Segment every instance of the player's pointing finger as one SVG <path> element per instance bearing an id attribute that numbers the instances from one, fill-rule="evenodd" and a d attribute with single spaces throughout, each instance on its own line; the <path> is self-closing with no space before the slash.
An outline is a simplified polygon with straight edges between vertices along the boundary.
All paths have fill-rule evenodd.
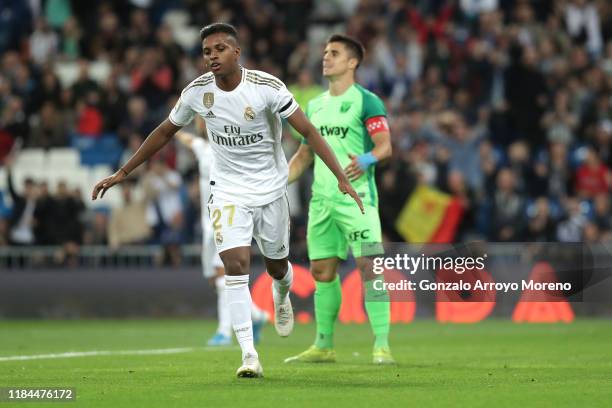
<path id="1" fill-rule="evenodd" d="M 352 194 L 351 195 L 358 205 L 362 214 L 365 214 L 365 210 L 361 199 L 355 191 L 356 190 L 352 190 L 350 194 Z"/>
<path id="2" fill-rule="evenodd" d="M 92 193 L 92 200 L 96 200 L 98 195 L 101 188 L 101 186 L 102 182 L 100 182 L 95 185 L 93 190 Z"/>
<path id="3" fill-rule="evenodd" d="M 361 199 L 354 189 L 349 185 L 347 186 L 343 186 L 342 192 L 346 194 L 349 194 L 355 201 L 359 207 L 362 214 L 365 214 L 365 212 L 363 204 Z"/>

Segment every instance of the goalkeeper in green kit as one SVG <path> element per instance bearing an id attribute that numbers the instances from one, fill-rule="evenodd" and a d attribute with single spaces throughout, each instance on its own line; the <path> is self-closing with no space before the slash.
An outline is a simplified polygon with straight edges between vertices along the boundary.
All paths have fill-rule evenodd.
<path id="1" fill-rule="evenodd" d="M 352 200 L 337 191 L 337 181 L 335 177 L 304 141 L 289 163 L 289 184 L 299 178 L 314 160 L 314 176 L 307 228 L 307 242 L 312 274 L 317 284 L 314 297 L 317 333 L 314 345 L 299 355 L 287 358 L 284 362 L 334 362 L 336 358 L 333 343 L 334 328 L 342 300 L 341 286 L 337 271 L 338 264 L 347 258 L 349 247 L 352 252 L 364 283 L 365 306 L 374 335 L 373 362 L 378 365 L 395 363 L 389 349 L 390 307 L 388 293 L 382 290 L 376 290 L 374 282 L 383 279 L 382 275 L 373 274 L 372 256 L 383 252 L 370 251 L 364 252 L 364 246 L 377 248 L 382 241 L 377 192 L 374 176 L 375 163 L 391 156 L 390 135 L 383 103 L 377 96 L 355 83 L 355 72 L 364 57 L 364 48 L 358 41 L 345 35 L 335 34 L 327 41 L 323 57 L 323 76 L 329 80 L 329 90 L 310 101 L 305 114 L 325 139 L 345 171 L 355 190 L 363 200 L 365 215 L 361 213 Z"/>

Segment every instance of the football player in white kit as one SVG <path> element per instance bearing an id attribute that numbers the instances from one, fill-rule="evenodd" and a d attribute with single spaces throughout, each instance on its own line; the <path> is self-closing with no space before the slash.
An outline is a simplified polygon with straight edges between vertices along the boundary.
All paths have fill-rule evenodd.
<path id="1" fill-rule="evenodd" d="M 217 309 L 218 327 L 214 335 L 207 342 L 207 346 L 227 346 L 232 344 L 232 328 L 225 290 L 225 273 L 222 261 L 215 247 L 213 229 L 205 207 L 210 194 L 210 171 L 214 157 L 209 141 L 181 129 L 175 135 L 178 141 L 193 152 L 197 160 L 199 172 L 199 178 L 201 209 L 202 243 L 202 255 L 201 255 L 203 275 L 216 290 L 217 296 Z M 253 323 L 253 338 L 256 345 L 259 341 L 262 327 L 268 319 L 268 313 L 258 308 L 253 301 L 250 309 Z M 196 117 L 196 128 L 198 132 L 205 134 L 206 128 L 202 118 Z"/>
<path id="2" fill-rule="evenodd" d="M 180 98 L 168 117 L 149 135 L 135 154 L 115 173 L 96 184 L 92 193 L 93 200 L 124 179 L 134 169 L 163 147 L 177 131 L 191 122 L 196 114 L 205 120 L 214 156 L 210 182 L 211 193 L 207 203 L 213 227 L 216 246 L 225 267 L 225 287 L 232 325 L 242 351 L 242 364 L 235 373 L 239 377 L 263 377 L 263 370 L 254 345 L 250 307 L 252 302 L 249 289 L 250 251 L 251 239 L 255 239 L 262 253 L 268 274 L 273 278 L 274 319 L 275 329 L 280 336 L 288 336 L 293 328 L 293 312 L 289 296 L 293 275 L 291 265 L 288 261 L 289 245 L 289 210 L 286 196 L 288 165 L 281 146 L 282 128 L 281 118 L 285 118 L 307 140 L 309 145 L 337 178 L 339 190 L 353 198 L 364 214 L 363 205 L 328 145 L 307 118 L 283 82 L 271 75 L 260 71 L 246 69 L 239 64 L 241 51 L 234 26 L 222 22 L 205 26 L 200 32 L 205 66 L 211 71 L 194 80 L 183 90 Z"/>

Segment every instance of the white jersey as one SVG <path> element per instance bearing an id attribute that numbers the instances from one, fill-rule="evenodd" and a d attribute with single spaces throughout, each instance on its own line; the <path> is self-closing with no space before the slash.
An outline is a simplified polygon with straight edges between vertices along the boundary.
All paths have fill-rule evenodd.
<path id="1" fill-rule="evenodd" d="M 210 180 L 212 197 L 247 206 L 260 206 L 268 204 L 282 196 L 286 192 L 288 167 L 281 145 L 282 127 L 281 118 L 288 118 L 299 106 L 282 81 L 269 74 L 259 71 L 242 68 L 242 76 L 240 84 L 230 93 L 217 88 L 213 73 L 205 74 L 193 81 L 184 89 L 178 102 L 169 115 L 169 121 L 178 126 L 186 126 L 198 114 L 205 120 L 210 142 L 215 158 L 212 166 Z"/>

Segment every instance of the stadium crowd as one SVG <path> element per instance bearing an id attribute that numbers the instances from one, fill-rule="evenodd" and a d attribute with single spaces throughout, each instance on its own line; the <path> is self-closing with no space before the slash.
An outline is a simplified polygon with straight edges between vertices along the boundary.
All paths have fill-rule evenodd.
<path id="1" fill-rule="evenodd" d="M 72 138 L 116 137 L 128 157 L 158 122 L 165 118 L 183 87 L 202 72 L 200 37 L 185 29 L 216 21 L 229 21 L 239 28 L 245 66 L 270 72 L 286 82 L 302 107 L 323 88 L 320 65 L 322 45 L 328 34 L 341 30 L 362 40 L 368 52 L 358 72 L 358 82 L 383 98 L 388 110 L 394 149 L 392 158 L 376 169 L 385 239 L 402 240 L 394 222 L 417 184 L 427 184 L 458 198 L 464 210 L 455 240 L 596 242 L 612 238 L 610 203 L 612 149 L 612 4 L 604 0 L 488 0 L 484 1 L 318 0 L 157 0 L 107 1 L 31 0 L 0 3 L 0 163 L 10 171 L 12 145 L 47 148 L 71 146 Z M 71 191 L 65 185 L 49 186 L 38 180 L 29 180 L 19 193 L 11 189 L 0 202 L 0 245 L 56 244 L 61 245 L 150 243 L 173 245 L 198 242 L 199 199 L 196 166 L 184 149 L 173 142 L 122 188 L 125 205 L 107 212 L 89 209 L 84 204 L 89 192 Z M 309 179 L 300 180 L 301 212 L 294 213 L 293 248 L 303 254 Z M 284 138 L 288 156 L 297 148 L 298 140 L 288 129 Z M 73 77 L 67 79 L 65 66 L 73 69 Z M 176 22 L 177 11 L 188 19 Z M 146 193 L 133 196 L 135 186 Z"/>

